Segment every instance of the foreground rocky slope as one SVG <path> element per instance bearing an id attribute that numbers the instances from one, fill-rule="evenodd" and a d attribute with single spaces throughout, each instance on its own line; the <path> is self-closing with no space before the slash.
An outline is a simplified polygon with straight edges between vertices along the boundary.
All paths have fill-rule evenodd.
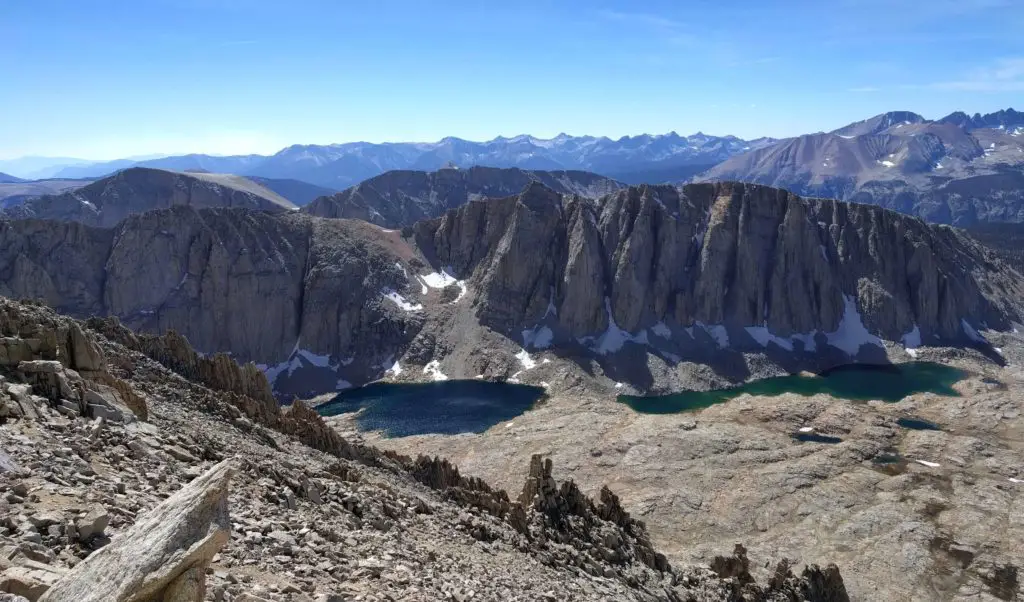
<path id="1" fill-rule="evenodd" d="M 131 215 L 178 205 L 186 205 L 198 208 L 211 207 L 238 207 L 279 212 L 295 208 L 294 204 L 264 186 L 242 177 L 223 174 L 186 173 L 144 168 L 130 168 L 68 192 L 31 198 L 18 205 L 7 208 L 0 214 L 11 219 L 36 218 L 78 222 L 97 227 L 110 227 Z"/>
<path id="2" fill-rule="evenodd" d="M 312 215 L 331 218 L 357 218 L 388 228 L 400 228 L 424 219 L 439 217 L 448 210 L 459 207 L 470 201 L 511 196 L 518 193 L 531 182 L 539 182 L 558 193 L 598 198 L 625 186 L 613 180 L 583 171 L 529 171 L 513 168 L 503 169 L 484 167 L 471 167 L 467 169 L 447 168 L 432 172 L 410 171 L 391 171 L 365 181 L 332 196 L 321 197 L 301 210 Z"/>
<path id="3" fill-rule="evenodd" d="M 180 207 L 133 216 L 111 230 L 30 220 L 0 223 L 0 294 L 36 298 L 77 317 L 113 315 L 138 332 L 178 331 L 204 352 L 228 351 L 238 360 L 261 362 L 279 392 L 313 394 L 401 372 L 405 362 L 421 368 L 436 360 L 443 374 L 454 377 L 510 378 L 523 361 L 517 353 L 550 349 L 577 362 L 593 358 L 620 372 L 617 378 L 645 391 L 668 386 L 686 361 L 709 366 L 729 380 L 742 380 L 754 373 L 750 353 L 783 370 L 821 369 L 852 360 L 884 360 L 883 340 L 913 348 L 936 344 L 983 344 L 978 330 L 1007 329 L 1020 319 L 1024 287 L 1020 275 L 964 233 L 866 205 L 803 199 L 782 191 L 754 185 L 727 184 L 628 188 L 596 201 L 556 193 L 533 182 L 520 195 L 470 203 L 400 233 L 363 222 L 219 209 Z"/>
<path id="4" fill-rule="evenodd" d="M 196 362 L 220 363 L 236 380 L 207 379 L 216 389 L 185 378 L 145 355 L 43 308 L 0 299 L 0 329 L 7 354 L 0 358 L 0 486 L 4 519 L 0 523 L 0 591 L 51 602 L 83 598 L 82 584 L 91 583 L 89 599 L 118 600 L 284 600 L 339 599 L 468 600 L 847 600 L 838 569 L 810 567 L 797 578 L 784 560 L 766 585 L 754 584 L 744 549 L 714 560 L 710 569 L 673 568 L 648 542 L 644 525 L 628 515 L 608 488 L 595 503 L 570 482 L 555 483 L 550 462 L 534 457 L 518 501 L 436 458 L 410 458 L 345 441 L 300 403 L 287 410 L 238 392 L 241 375 L 263 376 L 220 359 L 199 358 Z M 95 386 L 114 381 L 142 401 L 144 410 L 94 418 L 70 408 L 75 392 L 45 385 L 66 380 Z M 96 324 L 132 345 L 134 336 L 111 321 Z M 43 365 L 52 380 L 37 379 Z"/>
<path id="5" fill-rule="evenodd" d="M 703 181 L 737 180 L 781 187 L 799 194 L 874 204 L 923 217 L 928 221 L 965 226 L 980 222 L 1024 222 L 1024 115 L 1011 109 L 983 116 L 955 113 L 933 122 L 906 111 L 886 113 L 827 133 L 816 133 L 789 139 L 730 158 L 698 177 Z"/>

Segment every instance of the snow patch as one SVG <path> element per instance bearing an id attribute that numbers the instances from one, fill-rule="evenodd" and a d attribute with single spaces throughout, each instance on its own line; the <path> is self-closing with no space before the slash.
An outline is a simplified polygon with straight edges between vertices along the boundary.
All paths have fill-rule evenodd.
<path id="1" fill-rule="evenodd" d="M 935 468 L 940 467 L 939 463 L 932 462 L 924 460 L 914 460 L 918 463 L 928 467 Z"/>
<path id="2" fill-rule="evenodd" d="M 301 357 L 314 366 L 322 368 L 326 368 L 330 367 L 330 355 L 317 355 L 305 349 L 299 349 L 297 355 Z"/>
<path id="3" fill-rule="evenodd" d="M 578 340 L 582 343 L 589 344 L 591 349 L 602 356 L 619 351 L 627 342 L 635 342 L 644 345 L 648 344 L 646 329 L 635 335 L 619 328 L 613 317 L 609 298 L 605 297 L 604 301 L 608 322 L 607 330 L 597 337 L 583 337 Z"/>
<path id="4" fill-rule="evenodd" d="M 918 350 L 913 348 L 906 348 L 905 350 L 908 355 L 916 359 L 919 357 L 918 352 Z"/>
<path id="5" fill-rule="evenodd" d="M 460 291 L 456 298 L 451 303 L 456 303 L 460 301 L 466 294 L 468 290 L 467 286 L 465 281 L 460 280 L 455 283 L 460 287 Z"/>
<path id="6" fill-rule="evenodd" d="M 397 376 L 401 375 L 402 369 L 397 359 L 390 368 L 385 372 L 393 374 Z"/>
<path id="7" fill-rule="evenodd" d="M 665 325 L 663 321 L 660 321 L 652 327 L 651 330 L 654 334 L 662 338 L 666 339 L 670 339 L 672 335 L 671 330 Z"/>
<path id="8" fill-rule="evenodd" d="M 423 368 L 423 373 L 429 375 L 433 381 L 444 381 L 449 380 L 447 376 L 441 372 L 439 362 L 436 360 L 432 360 Z"/>
<path id="9" fill-rule="evenodd" d="M 395 291 L 388 289 L 384 289 L 382 292 L 383 296 L 396 304 L 400 308 L 408 312 L 414 312 L 422 310 L 423 308 L 422 304 L 408 302 L 405 298 Z"/>
<path id="10" fill-rule="evenodd" d="M 759 344 L 763 347 L 767 348 L 769 343 L 773 342 L 788 351 L 792 351 L 793 347 L 792 340 L 774 335 L 770 332 L 766 326 L 745 327 L 748 334 Z"/>
<path id="11" fill-rule="evenodd" d="M 905 348 L 914 349 L 922 345 L 922 341 L 919 327 L 915 324 L 912 330 L 902 336 L 902 342 Z"/>
<path id="12" fill-rule="evenodd" d="M 428 293 L 428 288 L 443 289 L 456 284 L 460 289 L 458 296 L 451 303 L 457 303 L 466 295 L 468 288 L 465 281 L 459 280 L 450 274 L 448 270 L 443 270 L 440 272 L 434 272 L 424 275 L 416 275 L 421 283 L 423 295 Z"/>
<path id="13" fill-rule="evenodd" d="M 896 166 L 894 165 L 896 164 L 891 161 L 885 160 L 878 162 L 882 165 L 890 168 Z"/>
<path id="14" fill-rule="evenodd" d="M 458 280 L 443 270 L 440 272 L 433 272 L 429 274 L 420 276 L 419 277 L 424 284 L 429 287 L 439 289 L 445 288 L 458 282 Z"/>
<path id="15" fill-rule="evenodd" d="M 1024 480 L 1022 480 L 1010 477 L 1008 480 L 1012 483 L 1019 484 L 1024 483 Z"/>
<path id="16" fill-rule="evenodd" d="M 557 310 L 554 304 L 555 292 L 555 287 L 551 286 L 549 290 L 549 302 L 544 315 L 542 319 L 546 318 L 550 315 L 553 316 L 557 316 Z"/>
<path id="17" fill-rule="evenodd" d="M 524 370 L 528 370 L 536 367 L 537 363 L 532 359 L 527 351 L 524 349 L 517 353 L 516 357 L 520 362 Z"/>
<path id="18" fill-rule="evenodd" d="M 799 432 L 804 433 L 812 432 L 815 428 L 808 426 L 803 427 L 799 428 Z"/>
<path id="19" fill-rule="evenodd" d="M 961 322 L 962 329 L 968 338 L 975 342 L 980 343 L 987 343 L 987 340 L 975 329 L 964 319 L 962 317 Z"/>
<path id="20" fill-rule="evenodd" d="M 397 262 L 394 264 L 396 268 L 400 270 L 407 280 L 408 280 L 408 274 L 404 266 L 400 263 Z"/>
<path id="21" fill-rule="evenodd" d="M 352 384 L 344 379 L 338 379 L 336 383 L 336 390 L 342 390 L 352 388 Z"/>
<path id="22" fill-rule="evenodd" d="M 876 336 L 871 334 L 864 325 L 853 296 L 844 295 L 844 314 L 836 331 L 832 333 L 826 333 L 829 344 L 842 350 L 851 356 L 855 356 L 863 344 L 872 344 L 883 347 L 881 340 Z"/>
<path id="23" fill-rule="evenodd" d="M 551 346 L 553 339 L 553 332 L 548 326 L 537 326 L 532 329 L 523 330 L 522 333 L 524 347 L 538 349 L 546 349 Z"/>
<path id="24" fill-rule="evenodd" d="M 695 325 L 701 328 L 715 340 L 718 347 L 723 349 L 729 347 L 730 343 L 726 328 L 722 325 L 706 325 L 698 320 Z"/>

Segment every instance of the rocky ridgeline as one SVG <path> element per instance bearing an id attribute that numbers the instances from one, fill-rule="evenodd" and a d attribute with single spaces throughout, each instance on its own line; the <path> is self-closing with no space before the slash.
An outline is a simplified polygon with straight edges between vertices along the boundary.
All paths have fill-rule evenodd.
<path id="1" fill-rule="evenodd" d="M 502 169 L 490 167 L 475 166 L 465 169 L 450 168 L 431 172 L 396 170 L 369 179 L 334 195 L 321 197 L 302 208 L 302 212 L 321 217 L 361 219 L 388 228 L 403 228 L 421 220 L 439 217 L 449 210 L 463 205 L 470 200 L 485 198 L 499 198 L 517 194 L 526 186 L 535 181 L 559 193 L 598 198 L 624 187 L 618 182 L 592 173 L 580 171 L 530 171 L 513 168 Z"/>
<path id="2" fill-rule="evenodd" d="M 734 336 L 738 327 L 766 327 L 777 336 L 838 331 L 851 298 L 867 329 L 885 339 L 898 341 L 917 326 L 923 341 L 966 341 L 962 319 L 975 327 L 1005 328 L 1022 314 L 1018 296 L 1024 289 L 1019 276 L 1000 263 L 992 253 L 956 229 L 928 225 L 918 219 L 871 206 L 801 198 L 782 190 L 747 184 L 723 183 L 670 186 L 635 186 L 603 198 L 599 203 L 557 195 L 536 183 L 516 197 L 467 204 L 438 219 L 416 225 L 416 240 L 425 253 L 470 279 L 478 297 L 477 313 L 483 322 L 502 332 L 515 333 L 542 323 L 552 327 L 555 343 L 605 333 L 611 325 L 632 334 L 664 325 L 673 335 L 692 324 L 725 325 Z"/>
<path id="3" fill-rule="evenodd" d="M 411 458 L 345 442 L 302 403 L 273 414 L 257 411 L 245 416 L 242 409 L 262 406 L 255 400 L 240 404 L 240 393 L 206 387 L 95 331 L 41 307 L 0 300 L 5 349 L 56 341 L 54 346 L 39 345 L 32 358 L 3 363 L 2 408 L 28 396 L 36 412 L 17 416 L 7 413 L 0 425 L 0 516 L 0 590 L 35 600 L 304 600 L 467 599 L 628 600 L 844 600 L 845 592 L 837 570 L 811 567 L 799 578 L 781 564 L 781 576 L 762 586 L 741 572 L 671 567 L 651 546 L 642 523 L 631 518 L 607 489 L 596 504 L 571 483 L 555 483 L 549 462 L 534 458 L 526 484 L 517 501 L 438 458 Z M 64 398 L 50 399 L 51 385 L 24 371 L 24 361 L 59 363 L 58 374 L 78 373 L 86 388 L 116 379 L 146 404 L 148 419 L 127 410 L 117 419 L 109 415 L 94 418 L 62 410 Z M 91 357 L 91 370 L 71 358 Z M 736 563 L 723 556 L 722 567 Z M 162 340 L 180 345 L 174 336 Z"/>
<path id="4" fill-rule="evenodd" d="M 0 224 L 0 295 L 38 299 L 74 317 L 115 316 L 132 331 L 159 334 L 172 329 L 208 355 L 223 351 L 239 362 L 255 361 L 274 376 L 273 391 L 309 396 L 380 378 L 397 362 L 423 367 L 436 360 L 449 377 L 504 379 L 516 371 L 518 351 L 551 347 L 570 357 L 602 356 L 640 347 L 669 367 L 690 360 L 723 370 L 746 363 L 742 353 L 764 353 L 788 370 L 821 369 L 858 359 L 879 360 L 878 338 L 912 345 L 975 344 L 982 329 L 1005 329 L 1024 315 L 1024 280 L 996 255 L 961 232 L 871 206 L 800 198 L 781 190 L 740 183 L 629 187 L 595 200 L 557 193 L 534 181 L 516 196 L 472 202 L 398 232 L 363 222 L 226 209 L 197 210 L 182 206 L 133 216 L 109 230 L 23 219 Z M 158 342 L 188 377 L 216 383 L 233 373 L 229 366 L 178 356 L 174 342 Z M 622 378 L 650 389 L 643 374 Z M 238 390 L 243 395 L 264 400 L 264 390 Z"/>

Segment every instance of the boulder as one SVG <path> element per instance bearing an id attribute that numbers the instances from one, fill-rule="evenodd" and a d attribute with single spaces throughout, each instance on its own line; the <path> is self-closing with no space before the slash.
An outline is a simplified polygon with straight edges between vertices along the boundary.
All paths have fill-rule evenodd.
<path id="1" fill-rule="evenodd" d="M 86 414 L 91 417 L 102 417 L 109 421 L 122 423 L 131 422 L 136 419 L 135 413 L 123 401 L 120 395 L 114 388 L 95 383 L 90 383 L 89 388 L 84 391 L 83 399 L 86 405 Z"/>
<path id="2" fill-rule="evenodd" d="M 86 542 L 95 537 L 102 535 L 109 522 L 109 515 L 105 509 L 101 506 L 95 506 L 87 512 L 85 516 L 75 521 L 76 530 L 77 530 L 79 541 Z"/>
<path id="3" fill-rule="evenodd" d="M 0 574 L 0 591 L 24 597 L 31 602 L 39 600 L 64 574 L 62 569 L 22 558 L 18 565 L 10 567 Z"/>
<path id="4" fill-rule="evenodd" d="M 229 460 L 218 464 L 154 508 L 108 545 L 91 555 L 51 587 L 39 601 L 44 602 L 154 602 L 159 601 L 190 602 L 202 600 L 205 591 L 204 574 L 213 557 L 229 539 L 231 526 L 228 511 L 228 486 L 235 469 Z"/>
<path id="5" fill-rule="evenodd" d="M 19 371 L 27 374 L 34 374 L 38 373 L 45 374 L 52 374 L 60 372 L 63 367 L 59 361 L 51 360 L 33 360 L 29 361 L 23 361 L 18 363 L 17 368 Z"/>

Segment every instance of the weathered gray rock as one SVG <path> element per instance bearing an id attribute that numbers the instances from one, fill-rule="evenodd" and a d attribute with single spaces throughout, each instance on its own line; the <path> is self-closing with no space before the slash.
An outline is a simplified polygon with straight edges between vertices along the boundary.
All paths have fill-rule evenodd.
<path id="1" fill-rule="evenodd" d="M 419 363 L 475 353 L 484 336 L 518 345 L 579 350 L 580 344 L 612 354 L 630 339 L 668 362 L 740 363 L 739 352 L 784 350 L 754 337 L 777 337 L 789 355 L 802 354 L 800 368 L 824 368 L 847 361 L 861 350 L 828 346 L 830 334 L 845 328 L 896 342 L 911 334 L 925 344 L 971 344 L 974 330 L 1005 329 L 1024 315 L 1024 285 L 1020 275 L 962 232 L 870 206 L 800 198 L 780 190 L 740 183 L 630 187 L 594 201 L 555 193 L 534 181 L 519 195 L 469 203 L 399 233 L 362 222 L 222 209 L 196 210 L 181 206 L 131 217 L 103 235 L 62 223 L 42 229 L 37 221 L 0 222 L 0 282 L 0 294 L 37 297 L 75 315 L 115 316 L 132 331 L 162 334 L 171 329 L 209 356 L 202 360 L 175 355 L 181 341 L 139 339 L 133 348 L 189 366 L 188 374 L 204 373 L 203 382 L 259 400 L 272 394 L 255 367 L 238 369 L 234 362 L 256 362 L 276 376 L 274 391 L 306 396 L 382 377 L 395 360 L 407 358 Z M 60 333 L 54 357 L 76 370 L 94 368 L 86 350 L 80 353 L 73 331 Z M 463 282 L 468 298 L 458 301 L 423 284 L 421 276 L 444 269 Z M 389 300 L 388 293 L 405 295 L 406 307 Z"/>
<path id="2" fill-rule="evenodd" d="M 47 602 L 139 602 L 171 599 L 177 602 L 201 600 L 203 590 L 203 573 L 213 556 L 228 540 L 231 528 L 227 508 L 228 485 L 234 470 L 230 461 L 223 461 L 161 503 L 108 545 L 91 555 L 50 588 L 40 601 Z"/>
<path id="3" fill-rule="evenodd" d="M 9 567 L 0 574 L 0 592 L 5 592 L 26 598 L 31 602 L 36 602 L 66 573 L 62 569 L 42 563 L 23 559 L 15 566 Z"/>
<path id="4" fill-rule="evenodd" d="M 81 518 L 74 522 L 78 538 L 85 543 L 97 536 L 101 536 L 109 523 L 109 515 L 105 508 L 97 505 L 92 508 Z"/>

